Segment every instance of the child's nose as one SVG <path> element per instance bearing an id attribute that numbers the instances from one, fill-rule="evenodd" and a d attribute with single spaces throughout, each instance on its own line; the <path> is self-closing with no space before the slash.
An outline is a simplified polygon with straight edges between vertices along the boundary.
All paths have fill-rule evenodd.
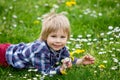
<path id="1" fill-rule="evenodd" d="M 56 42 L 60 42 L 61 40 L 62 39 L 58 38 L 57 37 Z"/>

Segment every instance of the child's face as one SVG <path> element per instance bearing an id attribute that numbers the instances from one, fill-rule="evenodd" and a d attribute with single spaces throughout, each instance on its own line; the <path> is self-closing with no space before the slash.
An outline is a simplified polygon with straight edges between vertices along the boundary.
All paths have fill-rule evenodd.
<path id="1" fill-rule="evenodd" d="M 66 33 L 64 32 L 63 31 L 62 29 L 54 32 L 52 32 L 50 33 L 47 38 L 47 42 L 48 46 L 52 48 L 53 50 L 57 51 L 61 49 L 66 45 L 67 39 L 68 38 Z"/>

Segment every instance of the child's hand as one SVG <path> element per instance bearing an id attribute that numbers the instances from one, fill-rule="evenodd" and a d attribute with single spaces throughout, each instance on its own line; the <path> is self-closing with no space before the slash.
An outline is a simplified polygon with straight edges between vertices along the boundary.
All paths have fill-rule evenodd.
<path id="1" fill-rule="evenodd" d="M 81 64 L 85 65 L 92 64 L 94 63 L 95 59 L 93 56 L 89 55 L 86 55 L 82 58 L 77 60 L 76 64 Z"/>
<path id="2" fill-rule="evenodd" d="M 65 58 L 64 60 L 63 58 L 62 64 L 63 62 L 62 67 L 63 68 L 67 69 L 65 68 L 71 68 L 72 67 L 72 63 L 70 58 Z"/>
<path id="3" fill-rule="evenodd" d="M 63 63 L 60 69 L 60 71 L 62 74 L 66 74 L 66 72 L 65 72 L 67 68 L 71 68 L 72 67 L 72 63 L 70 58 L 66 58 L 61 62 Z"/>
<path id="4" fill-rule="evenodd" d="M 71 68 L 72 66 L 71 58 L 65 58 L 63 62 L 63 65 L 67 66 L 65 67 L 67 68 Z"/>
<path id="5" fill-rule="evenodd" d="M 82 59 L 82 64 L 84 65 L 93 64 L 95 60 L 95 58 L 93 56 L 89 55 L 85 55 Z"/>

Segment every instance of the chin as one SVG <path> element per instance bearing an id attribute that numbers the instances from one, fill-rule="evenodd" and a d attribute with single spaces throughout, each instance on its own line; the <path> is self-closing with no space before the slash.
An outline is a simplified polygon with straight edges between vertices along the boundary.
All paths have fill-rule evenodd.
<path id="1" fill-rule="evenodd" d="M 54 49 L 55 51 L 59 51 L 61 49 Z"/>

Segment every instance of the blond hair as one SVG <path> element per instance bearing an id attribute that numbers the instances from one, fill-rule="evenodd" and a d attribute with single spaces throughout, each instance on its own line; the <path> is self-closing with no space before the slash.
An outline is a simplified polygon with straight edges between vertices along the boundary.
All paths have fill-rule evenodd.
<path id="1" fill-rule="evenodd" d="M 40 36 L 40 40 L 41 40 L 45 41 L 50 33 L 52 32 L 59 31 L 57 30 L 62 29 L 64 33 L 65 32 L 67 34 L 68 40 L 70 36 L 70 24 L 68 18 L 64 15 L 60 13 L 59 14 L 53 13 L 49 13 L 51 14 L 46 14 L 48 15 L 44 16 L 42 24 L 42 28 Z"/>

